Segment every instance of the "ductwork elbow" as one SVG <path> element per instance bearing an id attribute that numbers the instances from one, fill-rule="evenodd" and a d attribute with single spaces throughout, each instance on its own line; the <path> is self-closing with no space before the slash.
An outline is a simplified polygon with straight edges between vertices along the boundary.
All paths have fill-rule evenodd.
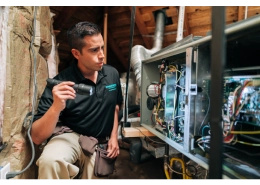
<path id="1" fill-rule="evenodd" d="M 144 60 L 150 57 L 152 53 L 151 51 L 147 49 L 140 45 L 137 45 L 132 48 L 131 61 L 131 66 L 133 70 L 136 77 L 136 80 L 140 89 L 141 86 L 141 66 L 142 60 Z"/>
<path id="2" fill-rule="evenodd" d="M 153 48 L 149 50 L 144 47 L 141 45 L 137 45 L 132 48 L 131 55 L 131 61 L 130 63 L 133 70 L 135 74 L 137 83 L 138 83 L 139 89 L 141 86 L 141 65 L 143 60 L 150 58 L 152 54 L 162 49 L 163 40 L 165 21 L 165 14 L 163 11 L 159 11 L 156 16 L 156 26 L 155 31 Z"/>

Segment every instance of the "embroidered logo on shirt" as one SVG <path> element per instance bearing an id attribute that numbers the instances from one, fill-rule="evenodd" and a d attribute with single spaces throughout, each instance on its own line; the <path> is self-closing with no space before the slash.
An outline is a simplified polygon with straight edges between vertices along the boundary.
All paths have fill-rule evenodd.
<path id="1" fill-rule="evenodd" d="M 116 88 L 117 84 L 110 84 L 112 85 L 107 85 L 106 87 L 109 91 L 113 91 L 117 89 Z"/>

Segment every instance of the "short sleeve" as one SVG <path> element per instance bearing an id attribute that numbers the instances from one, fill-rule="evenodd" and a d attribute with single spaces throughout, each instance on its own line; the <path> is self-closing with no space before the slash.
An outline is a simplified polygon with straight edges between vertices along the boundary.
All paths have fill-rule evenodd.
<path id="1" fill-rule="evenodd" d="M 36 114 L 34 115 L 33 122 L 41 118 L 48 110 L 51 106 L 53 102 L 52 91 L 49 87 L 46 87 L 40 99 L 37 110 Z"/>

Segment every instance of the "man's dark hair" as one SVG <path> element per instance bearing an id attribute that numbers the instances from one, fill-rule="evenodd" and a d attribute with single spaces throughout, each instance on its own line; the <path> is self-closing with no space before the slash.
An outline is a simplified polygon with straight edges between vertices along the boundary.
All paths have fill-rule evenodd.
<path id="1" fill-rule="evenodd" d="M 83 40 L 85 36 L 90 36 L 99 34 L 100 33 L 101 33 L 100 27 L 95 24 L 90 22 L 84 21 L 86 22 L 80 22 L 71 27 L 67 32 L 68 42 L 70 49 L 76 49 L 82 52 L 82 48 L 87 44 Z"/>

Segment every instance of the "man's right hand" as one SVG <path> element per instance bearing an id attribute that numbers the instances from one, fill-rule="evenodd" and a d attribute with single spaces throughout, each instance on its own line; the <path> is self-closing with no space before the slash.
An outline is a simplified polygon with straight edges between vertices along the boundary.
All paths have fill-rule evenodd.
<path id="1" fill-rule="evenodd" d="M 76 93 L 72 86 L 76 83 L 69 81 L 65 81 L 59 84 L 54 86 L 52 90 L 53 98 L 53 104 L 52 106 L 55 110 L 60 112 L 61 111 L 66 107 L 66 100 L 69 99 L 75 99 L 76 95 Z"/>

